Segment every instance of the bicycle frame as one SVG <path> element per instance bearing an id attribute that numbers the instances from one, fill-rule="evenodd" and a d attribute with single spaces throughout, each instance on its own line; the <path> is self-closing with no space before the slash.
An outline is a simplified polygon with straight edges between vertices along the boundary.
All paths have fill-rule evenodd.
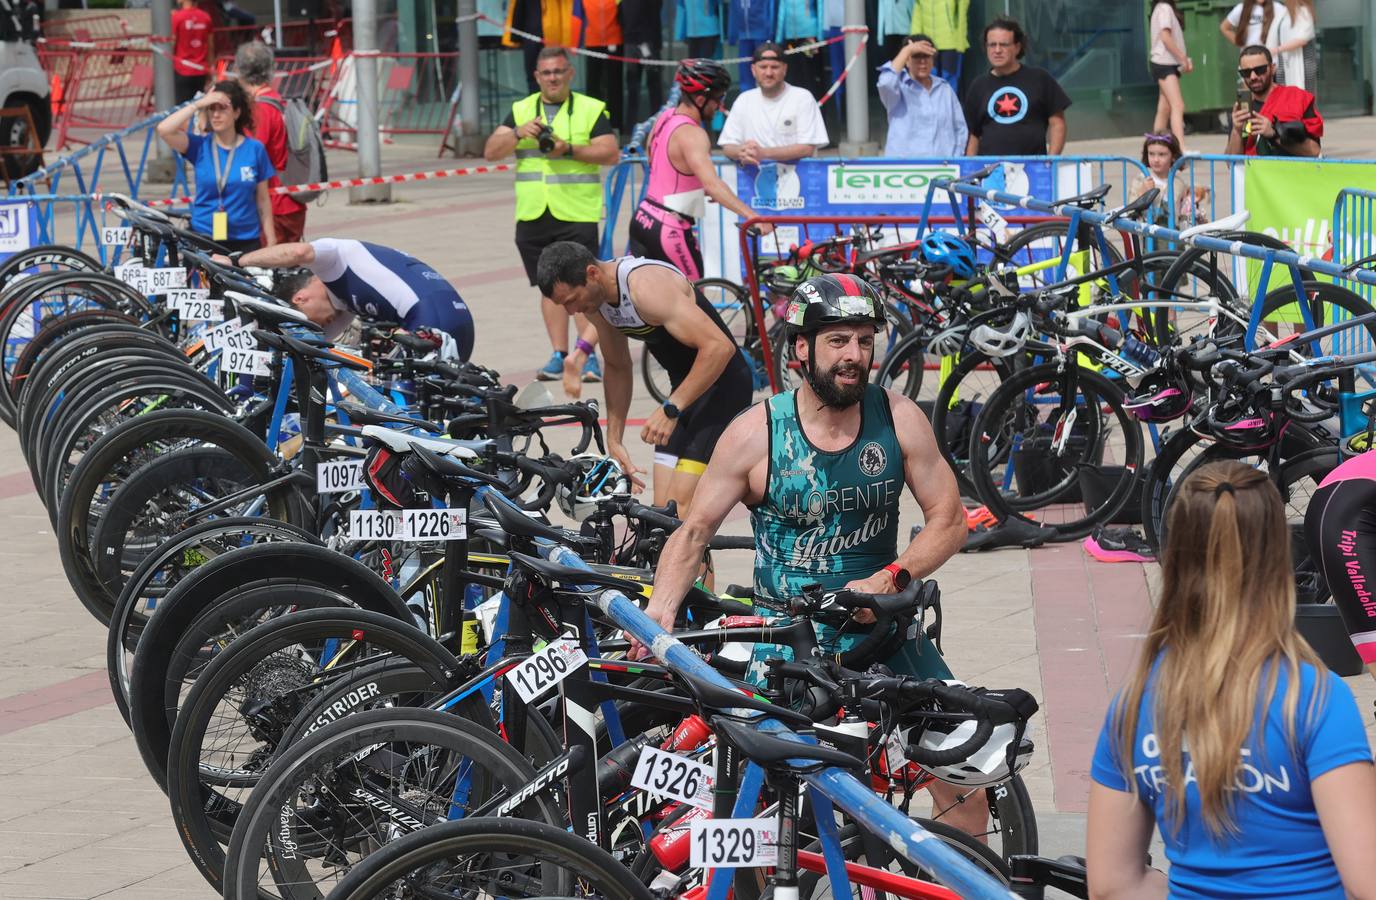
<path id="1" fill-rule="evenodd" d="M 929 840 L 929 834 L 848 773 L 831 767 L 808 772 L 814 765 L 800 759 L 793 763 L 802 773 L 799 778 L 812 789 L 808 795 L 815 809 L 825 852 L 834 897 L 850 896 L 848 874 L 836 838 L 832 809 L 833 805 L 850 815 L 864 830 L 886 837 L 891 847 L 908 859 L 931 870 L 959 895 L 976 900 L 1013 897 L 1011 893 L 940 841 Z M 595 604 L 622 629 L 649 648 L 672 671 L 680 669 L 723 689 L 734 690 L 731 684 L 671 634 L 663 630 L 635 604 L 617 590 L 604 589 L 594 595 Z M 760 789 L 754 782 L 763 782 L 763 771 L 752 763 L 747 766 L 736 801 L 736 814 L 753 815 L 755 802 L 745 800 Z M 802 743 L 808 742 L 771 717 L 748 710 L 735 711 L 743 716 L 753 716 L 761 731 Z M 591 571 L 573 551 L 558 546 L 549 548 L 548 558 L 555 563 Z M 724 900 L 731 878 L 721 876 L 721 870 L 711 870 L 708 900 Z M 774 893 L 778 900 L 797 900 L 796 885 Z M 791 854 L 785 853 L 780 857 L 787 861 Z"/>

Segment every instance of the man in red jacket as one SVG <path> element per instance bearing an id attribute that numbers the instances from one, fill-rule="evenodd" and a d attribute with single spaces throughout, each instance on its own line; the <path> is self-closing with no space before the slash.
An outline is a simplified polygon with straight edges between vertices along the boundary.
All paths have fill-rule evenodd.
<path id="1" fill-rule="evenodd" d="M 255 41 L 240 45 L 235 54 L 235 68 L 238 79 L 254 102 L 253 136 L 265 145 L 270 162 L 278 173 L 286 172 L 288 157 L 288 143 L 283 114 L 284 99 L 271 85 L 274 66 L 274 52 L 262 42 Z M 302 241 L 307 207 L 287 194 L 271 193 L 271 202 L 277 239 L 282 244 Z M 269 181 L 269 190 L 283 185 L 279 174 Z"/>
<path id="2" fill-rule="evenodd" d="M 1233 124 L 1225 153 L 1266 156 L 1318 157 L 1321 151 L 1323 120 L 1317 110 L 1314 94 L 1300 88 L 1274 84 L 1275 68 L 1270 50 L 1261 45 L 1250 45 L 1241 51 L 1238 71 L 1251 95 L 1250 104 L 1234 106 L 1232 117 Z"/>
<path id="3" fill-rule="evenodd" d="M 212 23 L 209 15 L 197 6 L 196 0 L 178 0 L 178 7 L 172 14 L 174 84 L 176 104 L 180 105 L 192 99 L 205 85 L 209 72 L 210 46 L 212 35 Z"/>

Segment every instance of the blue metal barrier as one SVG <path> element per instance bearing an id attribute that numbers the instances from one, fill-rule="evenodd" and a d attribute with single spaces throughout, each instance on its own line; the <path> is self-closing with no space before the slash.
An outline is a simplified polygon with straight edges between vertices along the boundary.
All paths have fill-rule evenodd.
<path id="1" fill-rule="evenodd" d="M 38 206 L 39 238 L 46 243 L 56 242 L 56 214 L 69 203 L 75 215 L 73 238 L 64 242 L 80 250 L 88 238 L 96 243 L 101 261 L 106 262 L 106 251 L 99 241 L 98 201 L 101 190 L 121 192 L 137 200 L 142 187 L 146 165 L 154 146 L 157 124 L 181 107 L 176 107 L 151 115 L 119 131 L 110 133 L 31 174 L 9 184 L 9 198 L 33 200 Z M 105 172 L 104 167 L 112 149 L 118 162 L 116 177 L 123 176 L 123 185 L 107 188 L 101 182 Z M 179 164 L 174 167 L 174 191 L 188 192 L 184 167 Z M 142 136 L 142 140 L 133 162 L 124 141 Z M 70 171 L 76 191 L 63 194 L 62 179 Z M 37 193 L 39 184 L 47 181 L 45 193 Z"/>
<path id="2" fill-rule="evenodd" d="M 871 789 L 840 769 L 829 768 L 804 776 L 804 781 L 873 834 L 881 836 L 895 851 L 932 872 L 939 881 L 971 900 L 1006 899 L 1015 896 L 944 842 L 930 839 L 931 834 L 884 800 Z M 672 670 L 681 670 L 694 677 L 734 691 L 730 683 L 690 649 L 660 627 L 621 592 L 606 589 L 593 597 L 598 607 L 629 635 L 651 649 L 654 655 Z M 755 721 L 761 731 L 803 743 L 803 739 L 772 718 L 748 711 L 742 713 L 759 716 Z M 569 567 L 591 570 L 587 563 L 566 547 L 552 546 L 547 551 L 550 561 Z"/>
<path id="3" fill-rule="evenodd" d="M 1332 221 L 1333 261 L 1344 266 L 1376 254 L 1376 191 L 1348 188 L 1340 192 L 1335 202 Z M 1370 302 L 1376 302 L 1376 291 L 1371 284 L 1358 281 L 1354 283 L 1348 280 L 1346 285 L 1360 294 Z"/>

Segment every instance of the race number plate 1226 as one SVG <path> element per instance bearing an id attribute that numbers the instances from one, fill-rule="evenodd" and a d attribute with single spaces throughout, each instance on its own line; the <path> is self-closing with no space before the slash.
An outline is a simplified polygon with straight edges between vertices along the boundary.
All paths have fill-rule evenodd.
<path id="1" fill-rule="evenodd" d="M 660 796 L 682 801 L 702 809 L 712 809 L 712 804 L 713 769 L 709 766 L 676 754 L 647 746 L 642 750 L 632 777 L 632 786 Z"/>
<path id="2" fill-rule="evenodd" d="M 587 662 L 587 657 L 574 639 L 565 637 L 556 640 L 506 673 L 506 680 L 524 702 L 529 703 L 549 688 L 556 685 Z"/>
<path id="3" fill-rule="evenodd" d="M 690 824 L 690 866 L 700 868 L 741 868 L 777 865 L 778 819 L 745 818 L 741 819 L 695 819 Z"/>
<path id="4" fill-rule="evenodd" d="M 404 541 L 439 541 L 462 540 L 466 538 L 466 509 L 409 509 L 402 512 L 402 525 L 400 539 Z"/>

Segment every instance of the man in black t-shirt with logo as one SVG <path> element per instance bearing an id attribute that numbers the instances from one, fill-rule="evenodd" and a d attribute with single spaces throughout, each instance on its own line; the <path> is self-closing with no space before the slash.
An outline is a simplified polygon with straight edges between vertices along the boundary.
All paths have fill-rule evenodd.
<path id="1" fill-rule="evenodd" d="M 967 91 L 963 105 L 969 132 L 966 154 L 972 156 L 1021 156 L 1060 155 L 1066 139 L 1065 111 L 1071 104 L 1069 97 L 1048 71 L 1019 62 L 1025 53 L 1026 39 L 1021 26 L 1013 18 L 997 17 L 984 29 L 984 44 L 992 71 L 977 78 Z"/>

